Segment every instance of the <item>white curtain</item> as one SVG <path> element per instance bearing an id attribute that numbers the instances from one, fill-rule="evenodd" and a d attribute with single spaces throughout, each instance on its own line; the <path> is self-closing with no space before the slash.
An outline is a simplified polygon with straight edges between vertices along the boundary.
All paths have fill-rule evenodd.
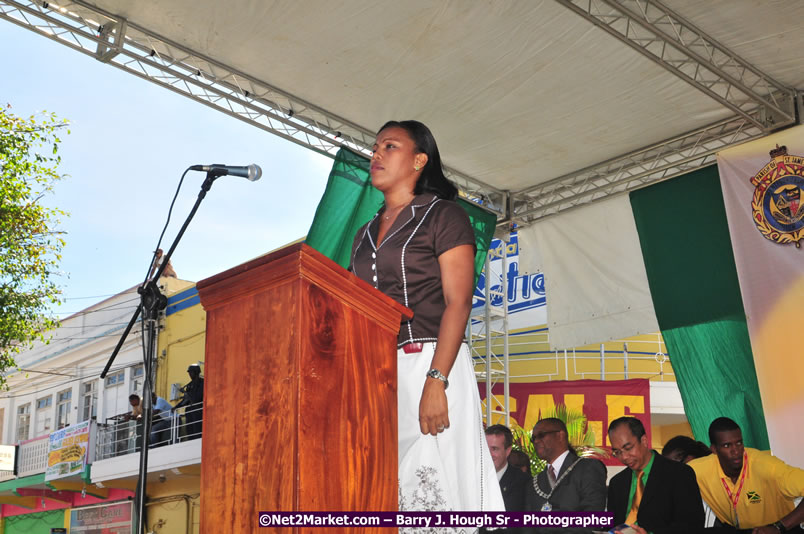
<path id="1" fill-rule="evenodd" d="M 560 350 L 642 334 L 655 332 L 659 330 L 653 307 L 638 237 L 628 195 L 622 195 L 539 221 L 519 231 L 521 270 L 526 271 L 540 267 L 545 277 L 547 312 L 550 345 L 553 350 Z"/>

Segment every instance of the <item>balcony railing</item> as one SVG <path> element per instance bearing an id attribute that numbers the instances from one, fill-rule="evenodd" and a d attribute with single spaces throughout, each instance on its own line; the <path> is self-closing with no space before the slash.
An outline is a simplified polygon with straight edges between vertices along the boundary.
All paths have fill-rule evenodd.
<path id="1" fill-rule="evenodd" d="M 143 426 L 141 420 L 125 420 L 125 416 L 108 419 L 106 424 L 98 425 L 98 434 L 96 454 L 96 459 L 101 460 L 138 452 L 142 446 L 143 438 Z M 184 410 L 183 415 L 175 412 L 169 414 L 165 417 L 156 416 L 153 420 L 149 442 L 149 447 L 154 448 L 200 438 L 202 429 L 203 403 Z"/>
<path id="2" fill-rule="evenodd" d="M 663 338 L 660 333 L 653 334 L 560 351 L 549 349 L 549 331 L 541 327 L 508 335 L 509 365 L 509 379 L 519 382 L 535 382 L 555 380 L 576 380 L 583 379 L 616 380 L 635 378 L 646 378 L 656 381 L 674 381 L 675 377 Z M 496 355 L 491 360 L 491 372 L 500 377 L 504 372 L 503 357 L 505 345 L 501 334 L 496 333 L 490 336 L 492 353 Z M 477 378 L 485 381 L 485 337 L 473 338 L 472 349 Z"/>
<path id="3" fill-rule="evenodd" d="M 17 476 L 20 478 L 45 472 L 48 466 L 49 438 L 48 434 L 33 439 L 21 442 L 18 451 L 18 472 Z"/>

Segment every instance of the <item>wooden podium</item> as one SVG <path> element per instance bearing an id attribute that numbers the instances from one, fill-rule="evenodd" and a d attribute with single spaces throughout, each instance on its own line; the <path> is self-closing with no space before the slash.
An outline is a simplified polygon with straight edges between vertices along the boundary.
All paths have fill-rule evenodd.
<path id="1" fill-rule="evenodd" d="M 398 504 L 397 473 L 396 342 L 401 318 L 412 316 L 411 312 L 308 246 L 298 243 L 219 274 L 196 284 L 207 315 L 201 485 L 201 534 L 213 534 L 275 531 L 258 527 L 258 511 L 395 511 Z M 299 532 L 306 529 L 284 527 L 278 531 Z M 383 530 L 362 528 L 360 532 L 379 532 Z"/>

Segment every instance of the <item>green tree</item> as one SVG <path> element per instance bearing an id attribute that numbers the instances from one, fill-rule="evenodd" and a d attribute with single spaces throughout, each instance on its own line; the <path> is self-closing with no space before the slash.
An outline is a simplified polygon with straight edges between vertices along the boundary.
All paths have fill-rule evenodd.
<path id="1" fill-rule="evenodd" d="M 61 131 L 69 132 L 66 121 L 60 120 L 51 112 L 24 118 L 16 117 L 9 106 L 0 110 L 0 372 L 15 366 L 14 354 L 37 340 L 45 340 L 45 332 L 57 325 L 57 321 L 47 314 L 48 305 L 59 302 L 61 292 L 53 278 L 59 266 L 64 241 L 58 228 L 63 211 L 42 205 L 41 200 L 53 191 L 53 185 L 64 177 L 56 171 L 60 161 L 58 151 Z M 5 386 L 5 377 L 0 373 L 0 386 Z"/>

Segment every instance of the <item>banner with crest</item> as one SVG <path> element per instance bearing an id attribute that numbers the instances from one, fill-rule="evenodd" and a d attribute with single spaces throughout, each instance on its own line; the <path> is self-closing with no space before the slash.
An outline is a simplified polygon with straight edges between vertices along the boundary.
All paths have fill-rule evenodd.
<path id="1" fill-rule="evenodd" d="M 804 237 L 804 127 L 799 126 L 718 153 L 718 166 L 732 244 L 769 437 L 772 452 L 789 463 L 804 468 L 804 451 L 801 447 L 799 433 L 804 424 L 804 389 L 800 386 L 804 372 L 804 345 L 799 337 L 804 328 L 804 251 L 801 247 Z"/>

